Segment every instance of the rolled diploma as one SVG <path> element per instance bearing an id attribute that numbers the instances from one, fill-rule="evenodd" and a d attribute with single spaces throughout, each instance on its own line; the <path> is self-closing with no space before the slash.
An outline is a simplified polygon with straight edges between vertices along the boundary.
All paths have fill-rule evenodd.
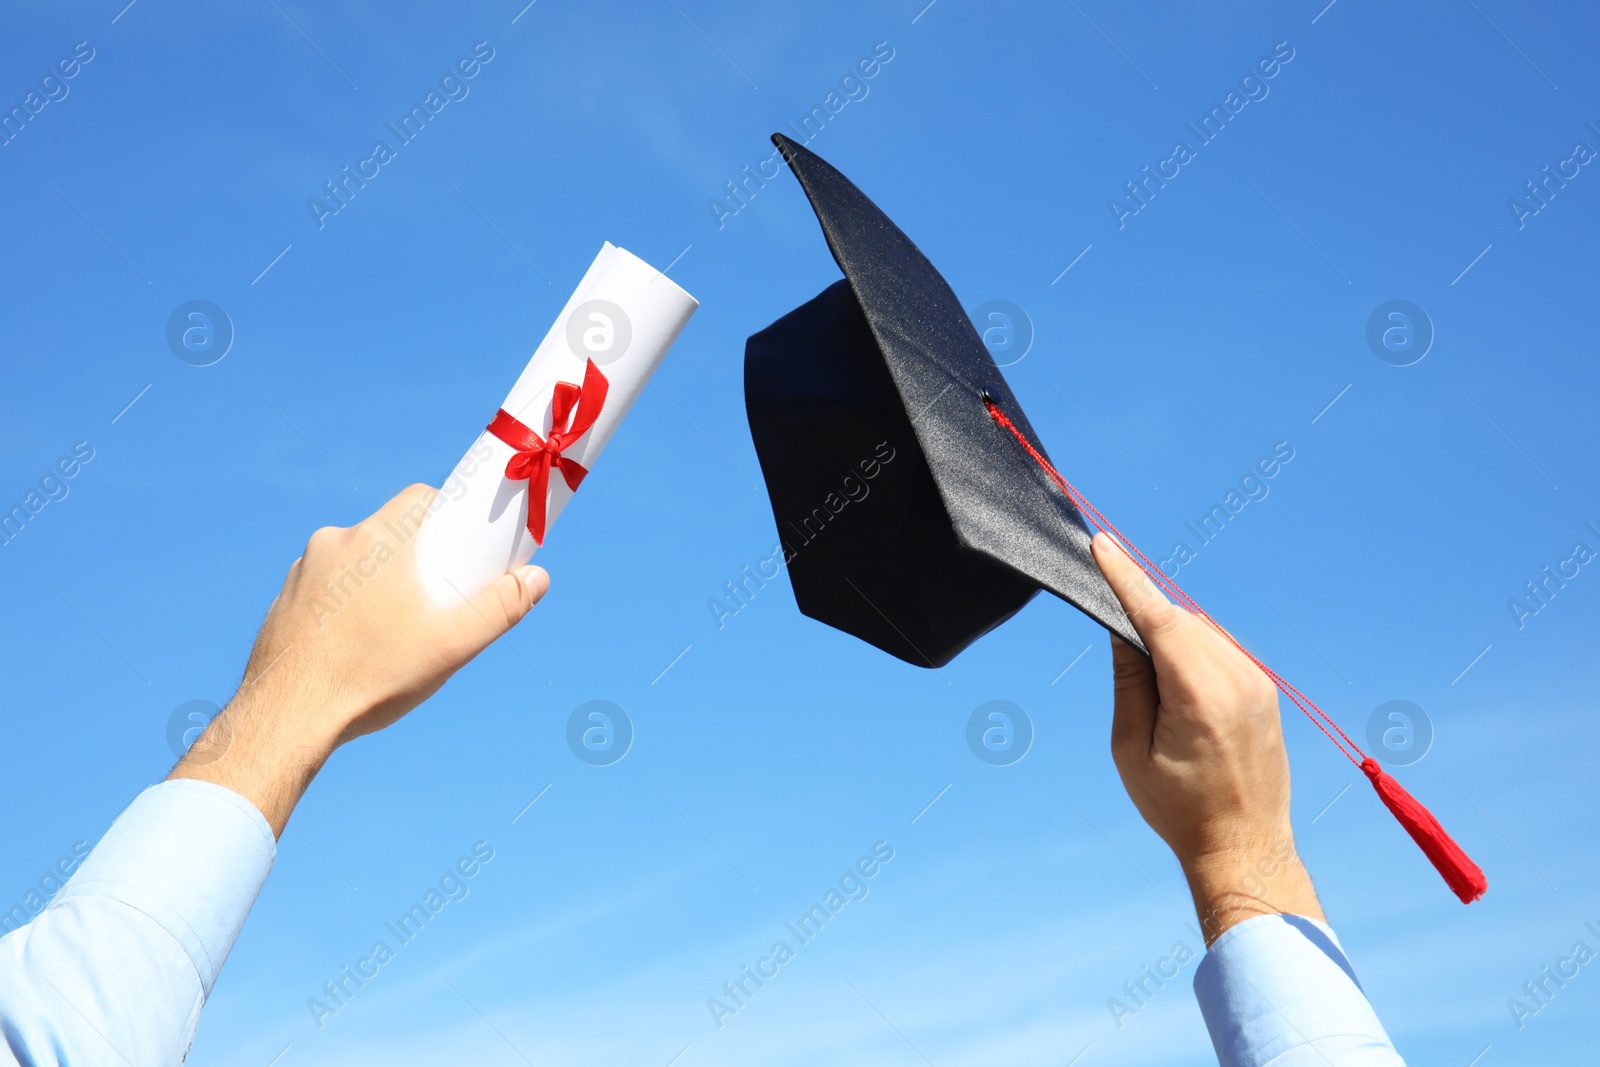
<path id="1" fill-rule="evenodd" d="M 551 428 L 551 400 L 557 382 L 583 384 L 587 360 L 592 359 L 610 383 L 604 405 L 594 425 L 562 453 L 590 470 L 699 303 L 660 272 L 632 254 L 606 242 L 508 394 L 503 409 L 545 439 Z M 506 479 L 505 467 L 516 451 L 485 430 L 456 466 L 427 512 L 418 534 L 416 560 L 423 588 L 438 606 L 451 606 L 482 591 L 497 577 L 529 560 L 538 546 L 526 528 L 528 482 Z M 546 536 L 573 493 L 559 470 L 551 469 L 547 502 Z M 495 412 L 484 411 L 485 426 Z"/>

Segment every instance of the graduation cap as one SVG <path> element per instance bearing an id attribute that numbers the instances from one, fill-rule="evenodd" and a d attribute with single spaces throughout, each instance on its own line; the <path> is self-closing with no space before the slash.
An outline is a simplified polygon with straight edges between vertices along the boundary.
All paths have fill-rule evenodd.
<path id="1" fill-rule="evenodd" d="M 804 189 L 844 278 L 747 340 L 745 362 L 746 411 L 801 612 L 920 666 L 940 667 L 1047 588 L 1135 647 L 1145 649 L 1092 557 L 1090 524 L 1108 532 L 1157 585 L 1250 658 L 1371 781 L 1379 796 L 1465 903 L 1486 890 L 1486 878 L 1433 817 L 1318 707 L 1235 640 L 1109 522 L 1056 468 L 947 282 L 905 234 L 839 171 L 791 139 L 775 133 L 772 139 Z"/>
<path id="2" fill-rule="evenodd" d="M 1143 646 L 1090 554 L 1091 532 L 1073 501 L 1054 490 L 1046 473 L 991 416 L 986 403 L 998 404 L 1037 452 L 1045 452 L 991 356 L 947 282 L 919 250 L 862 192 L 822 159 L 782 135 L 773 135 L 814 208 L 844 279 L 748 339 L 744 371 L 747 413 L 799 606 L 804 613 L 921 667 L 941 667 L 980 636 L 1012 616 L 1043 587 L 1063 598 L 1136 647 Z"/>

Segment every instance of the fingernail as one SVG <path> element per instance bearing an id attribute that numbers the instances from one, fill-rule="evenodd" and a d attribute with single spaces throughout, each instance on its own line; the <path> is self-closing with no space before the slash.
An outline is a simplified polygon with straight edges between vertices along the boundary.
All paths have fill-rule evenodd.
<path id="1" fill-rule="evenodd" d="M 537 566 L 528 565 L 519 569 L 518 574 L 520 580 L 533 598 L 538 599 L 548 590 L 550 581 L 548 573 L 542 568 Z"/>

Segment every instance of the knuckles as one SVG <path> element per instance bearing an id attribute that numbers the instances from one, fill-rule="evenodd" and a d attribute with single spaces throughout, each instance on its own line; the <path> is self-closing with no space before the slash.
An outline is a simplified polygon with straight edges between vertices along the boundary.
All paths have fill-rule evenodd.
<path id="1" fill-rule="evenodd" d="M 1141 629 L 1147 636 L 1156 636 L 1172 631 L 1182 623 L 1182 615 L 1172 603 L 1154 591 L 1152 586 L 1152 595 L 1134 613 L 1141 623 Z"/>
<path id="2" fill-rule="evenodd" d="M 419 504 L 427 505 L 439 491 L 433 487 L 423 483 L 413 483 L 400 492 L 383 511 L 388 512 L 392 506 L 395 510 L 403 512 Z"/>
<path id="3" fill-rule="evenodd" d="M 1277 705 L 1278 691 L 1276 685 L 1263 673 L 1258 670 L 1251 671 L 1255 676 L 1251 683 L 1252 694 L 1255 700 L 1265 706 L 1276 711 Z"/>
<path id="4" fill-rule="evenodd" d="M 349 531 L 345 527 L 325 526 L 314 531 L 308 539 L 305 551 L 302 556 L 302 560 L 314 557 L 318 558 L 341 545 Z"/>
<path id="5" fill-rule="evenodd" d="M 412 524 L 407 528 L 414 528 L 419 522 L 438 491 L 425 483 L 413 483 L 400 491 L 378 510 L 355 526 L 369 540 L 376 539 L 387 524 L 398 522 Z"/>

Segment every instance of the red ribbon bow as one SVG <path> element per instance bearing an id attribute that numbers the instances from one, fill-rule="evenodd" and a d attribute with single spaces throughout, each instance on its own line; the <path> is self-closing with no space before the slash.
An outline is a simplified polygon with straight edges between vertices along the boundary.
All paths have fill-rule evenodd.
<path id="1" fill-rule="evenodd" d="M 591 428 L 601 412 L 609 387 L 608 381 L 591 359 L 587 363 L 582 387 L 565 381 L 555 384 L 551 407 L 551 429 L 545 439 L 501 408 L 487 427 L 488 432 L 517 451 L 506 464 L 505 475 L 512 480 L 526 480 L 529 484 L 526 528 L 537 544 L 542 545 L 545 531 L 549 482 L 552 465 L 559 468 L 569 488 L 575 491 L 588 472 L 586 468 L 563 454 L 564 450 Z"/>

